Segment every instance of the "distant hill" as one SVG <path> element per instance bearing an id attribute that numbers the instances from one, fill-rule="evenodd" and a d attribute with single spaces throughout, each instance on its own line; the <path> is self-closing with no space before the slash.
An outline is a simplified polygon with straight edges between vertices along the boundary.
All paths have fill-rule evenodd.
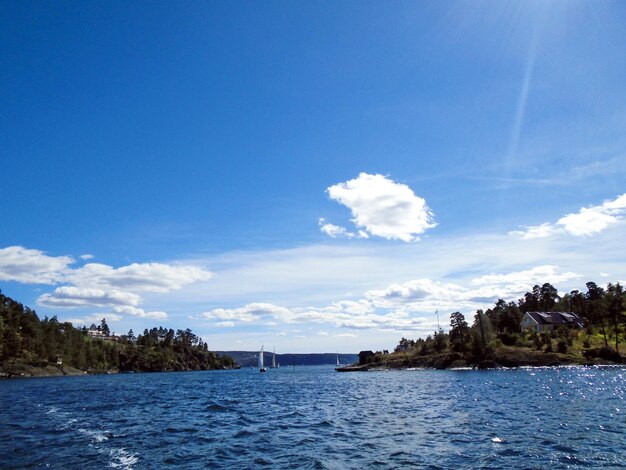
<path id="1" fill-rule="evenodd" d="M 298 366 L 303 365 L 335 365 L 338 355 L 340 364 L 345 365 L 354 363 L 358 361 L 358 356 L 355 354 L 316 353 L 306 354 L 276 354 L 276 361 L 281 367 L 294 365 Z M 216 353 L 221 356 L 228 356 L 243 367 L 257 366 L 258 362 L 258 351 L 217 351 Z M 265 366 L 270 367 L 272 360 L 272 352 L 265 351 L 264 356 Z"/>

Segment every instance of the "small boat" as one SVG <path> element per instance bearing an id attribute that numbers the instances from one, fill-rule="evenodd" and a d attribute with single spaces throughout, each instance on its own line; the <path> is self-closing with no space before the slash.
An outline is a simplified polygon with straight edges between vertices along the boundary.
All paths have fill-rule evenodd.
<path id="1" fill-rule="evenodd" d="M 266 368 L 264 366 L 264 356 L 263 345 L 259 354 L 258 365 L 260 373 L 261 372 L 266 372 Z"/>
<path id="2" fill-rule="evenodd" d="M 272 363 L 271 367 L 272 369 L 280 367 L 278 365 L 277 367 L 276 361 L 275 348 L 273 354 L 272 359 Z"/>

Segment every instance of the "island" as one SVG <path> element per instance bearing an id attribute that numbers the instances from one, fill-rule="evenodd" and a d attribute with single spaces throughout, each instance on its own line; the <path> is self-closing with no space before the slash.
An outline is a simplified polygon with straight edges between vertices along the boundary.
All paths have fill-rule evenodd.
<path id="1" fill-rule="evenodd" d="M 104 317 L 99 325 L 77 328 L 68 322 L 59 322 L 56 317 L 40 319 L 35 311 L 6 296 L 0 290 L 0 378 L 43 376 L 77 375 L 102 373 L 176 371 L 193 370 L 228 369 L 237 367 L 232 358 L 209 351 L 207 344 L 189 329 L 175 331 L 161 327 L 148 329 L 136 336 L 131 329 L 126 335 L 112 335 Z"/>
<path id="2" fill-rule="evenodd" d="M 441 327 L 431 335 L 415 340 L 402 338 L 393 352 L 381 351 L 360 351 L 358 363 L 335 369 L 340 372 L 363 371 L 386 369 L 430 368 L 437 369 L 483 369 L 531 366 L 539 367 L 573 365 L 606 365 L 626 363 L 626 357 L 620 354 L 620 343 L 625 340 L 626 320 L 626 294 L 619 283 L 609 283 L 605 289 L 593 282 L 587 282 L 585 292 L 574 290 L 560 297 L 556 288 L 549 283 L 534 286 L 532 292 L 528 292 L 516 302 L 499 299 L 491 309 L 477 311 L 470 326 L 461 312 L 457 311 L 450 314 L 450 328 L 446 333 Z"/>

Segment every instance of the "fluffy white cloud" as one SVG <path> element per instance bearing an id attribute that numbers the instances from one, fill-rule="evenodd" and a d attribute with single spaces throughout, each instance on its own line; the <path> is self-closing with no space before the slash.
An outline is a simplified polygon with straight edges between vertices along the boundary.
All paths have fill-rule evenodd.
<path id="1" fill-rule="evenodd" d="M 524 291 L 536 284 L 564 282 L 581 277 L 578 274 L 570 272 L 558 273 L 558 267 L 553 265 L 542 265 L 530 269 L 503 274 L 491 274 L 480 276 L 471 280 L 470 284 L 474 286 L 495 286 L 493 285 L 503 286 L 508 290 L 515 290 L 515 292 Z"/>
<path id="2" fill-rule="evenodd" d="M 80 259 L 85 260 L 89 260 L 94 258 L 94 255 L 90 254 L 87 253 L 87 254 L 80 255 Z"/>
<path id="3" fill-rule="evenodd" d="M 140 264 L 136 263 L 118 268 L 98 263 L 89 263 L 81 268 L 74 270 L 67 279 L 77 286 L 87 286 L 105 288 L 115 288 L 135 292 L 148 292 L 163 293 L 180 289 L 187 284 L 212 278 L 212 273 L 196 266 L 176 265 L 171 265 L 159 263 L 148 263 Z"/>
<path id="4" fill-rule="evenodd" d="M 527 227 L 522 231 L 509 232 L 514 235 L 518 235 L 525 239 L 542 238 L 548 237 L 556 234 L 563 233 L 575 236 L 590 236 L 595 235 L 605 230 L 611 225 L 615 224 L 622 220 L 626 212 L 626 193 L 613 200 L 607 201 L 600 205 L 582 208 L 576 213 L 568 214 L 562 217 L 554 224 L 546 223 L 536 226 Z"/>
<path id="5" fill-rule="evenodd" d="M 96 288 L 81 288 L 70 286 L 64 286 L 55 289 L 53 293 L 42 294 L 37 301 L 39 305 L 51 307 L 74 307 L 95 306 L 100 307 L 118 305 L 128 305 L 135 306 L 139 304 L 141 300 L 139 296 L 131 292 L 115 290 L 107 291 Z"/>
<path id="6" fill-rule="evenodd" d="M 361 229 L 364 235 L 370 234 L 388 239 L 396 239 L 408 242 L 417 240 L 419 235 L 436 226 L 433 216 L 424 199 L 418 196 L 406 185 L 395 182 L 382 175 L 372 175 L 362 172 L 357 178 L 331 186 L 326 190 L 330 198 L 348 207 L 351 211 L 355 225 Z M 324 233 L 339 235 L 342 228 L 327 223 L 328 228 Z"/>
<path id="7" fill-rule="evenodd" d="M 448 320 L 444 316 L 455 310 L 468 312 L 491 306 L 498 299 L 517 300 L 535 284 L 563 282 L 580 277 L 572 272 L 559 273 L 557 266 L 545 265 L 526 270 L 502 274 L 489 274 L 472 279 L 467 287 L 458 284 L 438 282 L 428 279 L 412 280 L 402 284 L 394 283 L 384 289 L 367 291 L 362 299 L 337 301 L 325 307 L 291 308 L 265 303 L 252 303 L 239 308 L 227 309 L 215 309 L 203 314 L 206 319 L 215 321 L 217 326 L 233 326 L 239 323 L 262 323 L 267 326 L 272 321 L 284 323 L 321 323 L 340 328 L 359 329 L 380 329 L 388 331 L 409 331 L 421 333 L 431 333 L 438 324 L 435 313 L 438 309 L 442 316 L 442 325 L 446 326 Z"/>
<path id="8" fill-rule="evenodd" d="M 368 308 L 353 308 L 357 304 L 370 304 L 365 300 L 358 302 L 337 302 L 330 306 L 321 308 L 290 308 L 268 304 L 250 304 L 239 308 L 229 309 L 216 309 L 202 314 L 206 319 L 216 321 L 216 326 L 222 326 L 226 323 L 230 326 L 236 325 L 237 322 L 249 323 L 254 322 L 261 322 L 266 326 L 270 319 L 283 323 L 323 323 L 343 328 L 360 329 L 380 328 L 405 331 L 410 330 L 422 330 L 427 322 L 418 317 L 413 317 L 403 312 L 396 312 L 378 313 Z"/>
<path id="9" fill-rule="evenodd" d="M 200 267 L 188 265 L 173 265 L 158 263 L 133 264 L 117 268 L 99 263 L 90 263 L 76 269 L 69 268 L 76 261 L 70 256 L 51 257 L 39 250 L 25 248 L 18 245 L 0 249 L 0 279 L 30 284 L 63 284 L 52 292 L 43 294 L 37 300 L 39 305 L 55 308 L 111 307 L 113 311 L 108 314 L 98 314 L 117 318 L 122 314 L 155 319 L 166 319 L 167 313 L 160 311 L 147 311 L 138 307 L 143 300 L 136 292 L 146 292 L 163 293 L 178 290 L 191 283 L 211 279 L 212 273 Z M 93 255 L 83 254 L 80 259 L 92 259 Z M 88 322 L 91 317 L 84 317 Z"/>
<path id="10" fill-rule="evenodd" d="M 121 313 L 139 317 L 144 318 L 158 319 L 162 320 L 167 318 L 167 313 L 160 311 L 151 311 L 147 312 L 140 308 L 132 306 L 120 306 L 112 308 L 115 313 Z"/>
<path id="11" fill-rule="evenodd" d="M 397 307 L 401 305 L 413 304 L 420 301 L 431 298 L 458 300 L 462 299 L 467 290 L 457 285 L 449 283 L 447 284 L 439 283 L 429 279 L 419 279 L 400 284 L 393 284 L 382 290 L 371 290 L 365 293 L 365 297 L 371 301 L 375 305 L 380 307 L 389 308 Z"/>
<path id="12" fill-rule="evenodd" d="M 503 274 L 493 274 L 485 275 L 471 279 L 468 288 L 457 284 L 436 282 L 429 279 L 412 280 L 403 284 L 393 284 L 382 290 L 373 290 L 366 292 L 365 297 L 378 307 L 387 308 L 395 308 L 401 311 L 420 312 L 434 311 L 438 309 L 444 310 L 463 310 L 480 308 L 490 305 L 498 299 L 516 300 L 531 289 L 536 284 L 564 282 L 581 277 L 575 273 L 570 272 L 558 273 L 558 266 L 542 265 L 531 269 Z"/>
<path id="13" fill-rule="evenodd" d="M 0 280 L 5 281 L 14 281 L 27 284 L 54 284 L 62 280 L 68 270 L 68 266 L 76 261 L 71 256 L 64 256 L 52 257 L 39 250 L 33 249 L 29 249 L 19 246 L 11 246 L 0 249 Z"/>
<path id="14" fill-rule="evenodd" d="M 203 317 L 209 320 L 230 321 L 244 322 L 247 323 L 257 321 L 266 318 L 271 318 L 280 319 L 285 322 L 294 316 L 290 309 L 267 303 L 252 303 L 239 308 L 231 309 L 216 309 L 202 313 Z"/>

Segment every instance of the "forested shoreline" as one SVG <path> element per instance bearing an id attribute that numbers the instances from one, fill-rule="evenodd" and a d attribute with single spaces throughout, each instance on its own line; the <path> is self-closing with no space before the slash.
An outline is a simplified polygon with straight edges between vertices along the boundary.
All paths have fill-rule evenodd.
<path id="1" fill-rule="evenodd" d="M 471 327 L 462 313 L 457 311 L 450 314 L 450 328 L 447 333 L 441 328 L 425 338 L 412 339 L 402 338 L 392 354 L 375 353 L 364 360 L 356 369 L 370 369 L 374 367 L 423 367 L 444 368 L 467 367 L 490 368 L 494 367 L 549 366 L 573 364 L 609 364 L 626 362 L 626 357 L 620 355 L 620 348 L 626 339 L 626 295 L 620 283 L 610 283 L 604 288 L 593 282 L 586 282 L 586 291 L 574 290 L 560 297 L 556 288 L 550 284 L 537 285 L 516 302 L 499 299 L 491 309 L 476 311 Z M 584 326 L 580 328 L 561 326 L 550 331 L 522 330 L 521 323 L 527 312 L 572 312 L 583 321 Z"/>
<path id="2" fill-rule="evenodd" d="M 114 341 L 109 341 L 90 337 L 87 328 L 77 328 L 68 322 L 59 322 L 56 316 L 40 319 L 35 311 L 6 296 L 0 290 L 0 374 L 5 377 L 27 375 L 35 368 L 40 375 L 75 375 L 79 373 L 169 371 L 222 369 L 235 367 L 231 358 L 219 356 L 208 350 L 208 345 L 190 330 L 177 330 L 155 327 L 135 337 L 132 331 Z M 105 318 L 98 327 L 108 331 Z"/>

